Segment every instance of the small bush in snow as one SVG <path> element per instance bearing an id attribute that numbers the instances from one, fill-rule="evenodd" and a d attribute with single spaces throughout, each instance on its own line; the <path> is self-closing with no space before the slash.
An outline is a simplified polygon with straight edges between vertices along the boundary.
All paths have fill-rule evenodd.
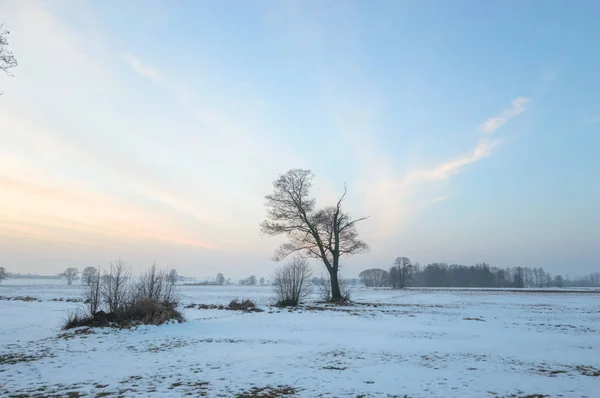
<path id="1" fill-rule="evenodd" d="M 302 258 L 293 258 L 290 262 L 276 270 L 273 276 L 273 289 L 276 295 L 277 305 L 282 306 L 296 306 L 312 293 L 312 287 L 311 280 L 312 272 L 306 260 Z"/>
<path id="2" fill-rule="evenodd" d="M 253 311 L 252 310 L 256 309 L 256 305 L 255 304 L 252 300 L 248 299 L 242 300 L 242 301 L 235 299 L 229 303 L 229 304 L 227 308 L 230 310 Z"/>

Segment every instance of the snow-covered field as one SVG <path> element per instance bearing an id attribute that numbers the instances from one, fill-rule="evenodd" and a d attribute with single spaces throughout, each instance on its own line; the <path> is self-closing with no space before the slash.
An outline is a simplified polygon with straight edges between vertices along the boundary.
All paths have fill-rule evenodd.
<path id="1" fill-rule="evenodd" d="M 326 309 L 316 306 L 292 312 L 268 307 L 273 297 L 268 287 L 222 286 L 181 286 L 184 303 L 225 304 L 234 298 L 251 298 L 266 312 L 246 313 L 232 311 L 185 309 L 187 323 L 123 330 L 94 329 L 84 333 L 62 332 L 59 325 L 80 304 L 51 299 L 79 297 L 79 287 L 59 281 L 9 280 L 0 285 L 0 297 L 33 296 L 43 301 L 33 302 L 0 300 L 0 396 L 53 396 L 170 396 L 234 397 L 245 392 L 261 396 L 258 390 L 269 387 L 285 386 L 299 397 L 516 397 L 539 394 L 555 397 L 600 397 L 600 295 L 596 293 L 533 293 L 479 290 L 391 290 L 355 289 L 353 298 L 358 305 Z"/>

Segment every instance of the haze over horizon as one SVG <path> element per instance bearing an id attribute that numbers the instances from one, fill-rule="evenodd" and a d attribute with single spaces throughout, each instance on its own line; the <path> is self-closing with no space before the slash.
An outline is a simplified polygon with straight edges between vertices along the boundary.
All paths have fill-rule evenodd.
<path id="1" fill-rule="evenodd" d="M 265 217 L 264 196 L 272 192 L 272 181 L 290 168 L 310 168 L 316 175 L 313 193 L 319 206 L 333 205 L 347 183 L 348 193 L 345 209 L 353 216 L 371 216 L 357 228 L 371 253 L 343 260 L 342 275 L 352 277 L 368 267 L 389 267 L 398 255 L 425 265 L 435 261 L 468 265 L 483 262 L 496 266 L 544 267 L 548 272 L 576 275 L 600 271 L 600 186 L 597 175 L 600 170 L 600 55 L 593 45 L 600 36 L 600 2 L 531 2 L 371 2 L 251 1 L 238 3 L 182 1 L 20 1 L 0 0 L 0 20 L 10 32 L 9 44 L 19 63 L 12 78 L 0 76 L 0 233 L 0 262 L 9 272 L 55 274 L 68 267 L 103 266 L 120 257 L 132 265 L 135 273 L 153 264 L 175 268 L 183 275 L 205 277 L 221 272 L 235 280 L 251 274 L 268 277 L 277 265 L 270 260 L 281 239 L 261 236 L 259 224 Z M 316 261 L 316 273 L 326 272 Z"/>

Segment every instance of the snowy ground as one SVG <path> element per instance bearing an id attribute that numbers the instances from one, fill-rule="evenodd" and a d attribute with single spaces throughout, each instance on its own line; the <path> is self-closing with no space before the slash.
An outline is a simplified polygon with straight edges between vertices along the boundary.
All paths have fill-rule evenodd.
<path id="1" fill-rule="evenodd" d="M 261 388 L 283 386 L 300 397 L 519 397 L 536 394 L 558 397 L 600 397 L 600 295 L 596 293 L 520 293 L 500 291 L 458 290 L 389 290 L 355 289 L 353 298 L 359 305 L 326 309 L 320 306 L 292 312 L 269 308 L 271 293 L 268 287 L 226 286 L 222 287 L 182 286 L 184 303 L 225 304 L 234 298 L 252 298 L 266 311 L 259 313 L 189 309 L 185 310 L 188 323 L 138 328 L 134 330 L 89 330 L 84 333 L 62 332 L 59 327 L 69 312 L 77 308 L 78 303 L 49 301 L 60 298 L 78 298 L 80 288 L 57 281 L 9 280 L 0 285 L 0 297 L 33 296 L 43 301 L 30 302 L 0 300 L 0 396 L 52 396 L 174 396 L 234 397 L 253 390 L 257 397 Z"/>

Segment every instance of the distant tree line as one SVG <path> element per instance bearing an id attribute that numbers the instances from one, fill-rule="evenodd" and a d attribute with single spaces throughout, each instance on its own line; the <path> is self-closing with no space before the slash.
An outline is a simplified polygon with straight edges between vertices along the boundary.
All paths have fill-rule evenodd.
<path id="1" fill-rule="evenodd" d="M 402 288 L 406 286 L 435 287 L 511 288 L 584 287 L 600 287 L 600 272 L 593 273 L 582 277 L 573 279 L 559 275 L 553 276 L 542 268 L 514 267 L 500 268 L 491 266 L 485 263 L 481 263 L 470 266 L 441 263 L 433 263 L 422 267 L 417 263 L 413 265 L 407 257 L 398 257 L 391 268 L 387 270 L 376 268 L 368 269 L 360 273 L 359 277 L 366 287 L 387 287 Z"/>

